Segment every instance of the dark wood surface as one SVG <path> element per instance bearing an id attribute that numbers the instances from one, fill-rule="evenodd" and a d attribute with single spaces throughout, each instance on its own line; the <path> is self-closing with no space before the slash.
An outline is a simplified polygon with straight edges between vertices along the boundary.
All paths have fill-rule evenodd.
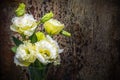
<path id="1" fill-rule="evenodd" d="M 65 24 L 65 29 L 72 33 L 72 37 L 68 38 L 60 36 L 56 36 L 56 38 L 61 46 L 65 51 L 61 55 L 61 65 L 56 67 L 54 66 L 50 66 L 48 71 L 47 80 L 120 80 L 120 5 L 119 0 L 0 0 L 0 77 L 1 75 L 0 80 L 27 80 L 26 78 L 25 71 L 21 70 L 21 68 L 17 66 L 13 63 L 13 59 L 14 55 L 11 51 L 10 49 L 13 45 L 11 38 L 12 35 L 14 34 L 10 29 L 11 20 L 14 15 L 14 11 L 20 2 L 24 2 L 27 6 L 27 12 L 31 14 L 33 14 L 36 19 L 40 19 L 42 15 L 43 15 L 47 12 L 52 11 L 56 15 L 53 17 L 59 20 Z"/>

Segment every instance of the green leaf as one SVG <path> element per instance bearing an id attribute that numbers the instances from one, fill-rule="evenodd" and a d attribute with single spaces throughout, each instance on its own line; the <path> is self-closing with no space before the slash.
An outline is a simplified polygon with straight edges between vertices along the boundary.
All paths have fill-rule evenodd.
<path id="1" fill-rule="evenodd" d="M 41 22 L 43 23 L 47 21 L 52 18 L 53 18 L 53 12 L 51 10 L 50 13 L 47 13 L 42 17 Z"/>
<path id="2" fill-rule="evenodd" d="M 15 12 L 17 16 L 21 16 L 25 14 L 25 4 L 24 3 L 20 3 L 18 7 Z"/>
<path id="3" fill-rule="evenodd" d="M 24 43 L 15 37 L 13 35 L 12 38 L 16 46 L 20 46 L 18 45 L 22 44 Z"/>
<path id="4" fill-rule="evenodd" d="M 71 35 L 72 34 L 64 30 L 63 29 L 61 33 L 65 36 L 66 36 L 70 37 Z"/>
<path id="5" fill-rule="evenodd" d="M 39 41 L 45 39 L 45 36 L 43 32 L 39 32 L 35 33 L 37 37 L 37 41 Z"/>
<path id="6" fill-rule="evenodd" d="M 37 42 L 37 36 L 35 34 L 34 32 L 33 35 L 28 38 L 32 41 L 30 42 L 33 43 Z"/>
<path id="7" fill-rule="evenodd" d="M 16 53 L 17 47 L 18 46 L 15 46 L 11 48 L 12 52 Z"/>

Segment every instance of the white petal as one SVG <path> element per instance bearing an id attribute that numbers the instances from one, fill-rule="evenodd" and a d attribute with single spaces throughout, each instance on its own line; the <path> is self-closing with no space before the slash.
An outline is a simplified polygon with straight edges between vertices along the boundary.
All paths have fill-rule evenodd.
<path id="1" fill-rule="evenodd" d="M 42 56 L 38 53 L 37 55 L 37 59 L 44 64 L 46 64 L 46 62 L 43 56 Z"/>
<path id="2" fill-rule="evenodd" d="M 57 41 L 53 40 L 48 34 L 46 37 L 48 41 L 52 43 L 53 45 L 57 47 L 58 51 L 58 53 L 62 53 L 64 49 L 60 49 L 59 45 L 58 45 Z"/>
<path id="3" fill-rule="evenodd" d="M 11 30 L 17 32 L 17 30 L 15 26 L 13 25 L 11 25 L 10 28 Z"/>
<path id="4" fill-rule="evenodd" d="M 17 65 L 22 66 L 26 66 L 26 67 L 30 65 L 28 64 L 23 64 L 18 61 L 16 57 L 14 57 L 14 63 Z"/>
<path id="5" fill-rule="evenodd" d="M 58 20 L 54 19 L 50 19 L 49 22 L 53 24 L 54 24 L 54 25 L 59 27 L 60 26 L 64 26 L 64 24 L 61 24 Z"/>
<path id="6" fill-rule="evenodd" d="M 24 31 L 24 34 L 28 36 L 31 36 L 34 32 L 35 28 L 36 30 L 37 25 L 34 26 L 34 27 L 28 30 Z"/>
<path id="7" fill-rule="evenodd" d="M 62 53 L 64 50 L 65 49 L 58 49 L 58 53 Z"/>

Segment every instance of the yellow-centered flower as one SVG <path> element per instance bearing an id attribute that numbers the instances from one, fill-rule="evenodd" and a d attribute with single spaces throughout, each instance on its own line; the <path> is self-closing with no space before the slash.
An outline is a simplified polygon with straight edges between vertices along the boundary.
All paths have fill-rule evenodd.
<path id="1" fill-rule="evenodd" d="M 51 37 L 47 35 L 46 38 L 46 40 L 42 40 L 36 43 L 35 43 L 37 54 L 36 53 L 37 57 L 37 58 L 41 63 L 45 64 L 54 62 L 55 65 L 60 63 L 60 58 L 58 58 L 59 56 L 59 52 L 60 54 L 63 50 L 60 49 L 56 41 L 54 41 Z"/>
<path id="2" fill-rule="evenodd" d="M 34 47 L 34 45 L 28 42 L 24 42 L 24 44 L 21 44 L 17 49 L 14 59 L 14 63 L 16 63 L 16 65 L 25 66 L 29 66 L 32 62 L 33 64 L 36 59 L 35 45 Z"/>
<path id="3" fill-rule="evenodd" d="M 25 14 L 25 15 L 19 17 L 15 17 L 12 19 L 12 23 L 13 23 L 10 27 L 12 31 L 19 32 L 17 33 L 23 34 L 27 36 L 31 36 L 34 32 L 35 28 L 36 30 L 37 25 L 36 21 L 33 17 L 33 16 L 29 14 Z"/>

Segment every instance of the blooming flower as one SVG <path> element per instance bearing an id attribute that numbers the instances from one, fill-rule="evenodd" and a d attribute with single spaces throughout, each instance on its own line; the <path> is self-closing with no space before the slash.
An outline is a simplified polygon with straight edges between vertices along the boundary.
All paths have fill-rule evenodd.
<path id="1" fill-rule="evenodd" d="M 51 19 L 49 20 L 44 23 L 44 27 L 46 32 L 51 35 L 59 34 L 60 31 L 64 28 L 64 24 L 61 24 L 58 20 L 54 19 Z"/>
<path id="2" fill-rule="evenodd" d="M 60 60 L 61 59 L 57 57 L 59 57 L 59 53 L 58 55 L 60 49 L 59 48 L 59 47 L 56 41 L 54 41 L 51 37 L 47 35 L 46 38 L 46 40 L 42 40 L 36 43 L 35 43 L 37 54 L 36 53 L 37 57 L 37 58 L 41 63 L 45 64 L 54 62 L 55 64 L 59 64 Z"/>
<path id="3" fill-rule="evenodd" d="M 12 19 L 12 23 L 14 23 L 10 26 L 11 30 L 12 30 L 21 34 L 23 34 L 27 36 L 31 36 L 36 28 L 37 26 L 36 20 L 34 19 L 32 15 L 28 14 L 24 14 L 24 15 L 19 17 L 15 17 Z"/>
<path id="4" fill-rule="evenodd" d="M 29 66 L 32 62 L 33 64 L 36 59 L 35 46 L 32 44 L 28 42 L 24 42 L 24 44 L 21 44 L 17 49 L 14 59 L 14 63 L 16 63 L 16 65 L 25 66 Z"/>

